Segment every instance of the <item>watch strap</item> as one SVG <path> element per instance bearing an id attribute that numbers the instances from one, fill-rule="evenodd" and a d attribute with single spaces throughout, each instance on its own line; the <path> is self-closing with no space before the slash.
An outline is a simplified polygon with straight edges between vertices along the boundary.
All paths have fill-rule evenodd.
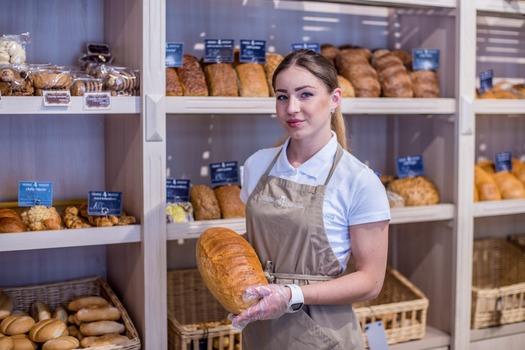
<path id="1" fill-rule="evenodd" d="M 291 297 L 288 303 L 288 308 L 286 312 L 289 313 L 293 313 L 298 311 L 303 307 L 304 303 L 304 297 L 301 289 L 299 285 L 295 284 L 287 284 L 284 286 L 289 288 L 291 292 Z"/>

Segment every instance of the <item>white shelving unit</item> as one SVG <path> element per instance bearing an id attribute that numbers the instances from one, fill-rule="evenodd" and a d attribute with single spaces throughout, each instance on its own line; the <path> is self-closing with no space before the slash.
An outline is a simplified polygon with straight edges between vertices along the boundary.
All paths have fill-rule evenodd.
<path id="1" fill-rule="evenodd" d="M 491 64 L 477 59 L 480 26 L 488 37 L 485 17 L 523 21 L 525 2 L 505 0 L 360 0 L 306 1 L 146 0 L 12 1 L 0 0 L 0 33 L 32 32 L 32 40 L 27 49 L 29 62 L 74 65 L 88 42 L 109 42 L 119 64 L 141 69 L 141 97 L 112 97 L 111 109 L 102 111 L 84 110 L 82 98 L 74 97 L 68 107 L 45 107 L 39 97 L 3 97 L 0 101 L 0 148 L 4 166 L 0 170 L 0 202 L 15 201 L 18 180 L 54 181 L 55 199 L 82 198 L 90 189 L 122 190 L 125 210 L 139 219 L 133 226 L 0 235 L 0 265 L 12 267 L 0 271 L 0 288 L 80 278 L 96 275 L 106 278 L 125 306 L 139 332 L 144 350 L 167 349 L 166 302 L 166 270 L 191 262 L 191 244 L 204 229 L 223 225 L 243 234 L 245 220 L 219 220 L 181 224 L 165 224 L 165 177 L 189 177 L 194 183 L 207 182 L 206 166 L 213 161 L 245 160 L 254 150 L 274 144 L 281 136 L 272 98 L 165 97 L 164 52 L 165 42 L 184 41 L 186 52 L 201 56 L 203 39 L 215 36 L 237 39 L 241 36 L 267 39 L 268 48 L 284 54 L 290 43 L 301 40 L 379 47 L 409 49 L 420 47 L 441 49 L 440 83 L 442 99 L 344 99 L 342 106 L 350 130 L 353 152 L 373 168 L 385 173 L 394 172 L 394 157 L 419 153 L 425 157 L 425 169 L 441 190 L 441 203 L 435 206 L 392 209 L 390 263 L 421 288 L 430 300 L 426 338 L 396 345 L 391 349 L 521 349 L 525 336 L 523 323 L 478 330 L 470 330 L 470 298 L 473 239 L 488 236 L 496 226 L 500 235 L 516 232 L 525 225 L 525 204 L 524 200 L 472 203 L 473 165 L 477 157 L 504 147 L 520 147 L 525 141 L 520 133 L 525 115 L 524 101 L 475 100 L 476 75 Z M 505 74 L 523 75 L 522 65 L 506 62 Z M 485 136 L 495 122 L 509 137 Z M 519 44 L 525 40 L 523 25 L 513 27 Z"/>

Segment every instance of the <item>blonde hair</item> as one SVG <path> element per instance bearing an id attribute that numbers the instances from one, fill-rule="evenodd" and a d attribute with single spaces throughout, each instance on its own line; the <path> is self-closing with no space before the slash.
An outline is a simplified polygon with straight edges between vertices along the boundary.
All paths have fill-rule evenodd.
<path id="1" fill-rule="evenodd" d="M 336 69 L 330 61 L 320 54 L 314 51 L 307 49 L 301 49 L 292 52 L 286 56 L 276 69 L 272 78 L 272 85 L 275 90 L 275 78 L 283 71 L 293 66 L 297 66 L 307 70 L 321 81 L 325 86 L 328 93 L 330 94 L 339 86 Z M 343 116 L 339 106 L 332 112 L 331 123 L 331 129 L 335 132 L 339 144 L 345 149 L 349 151 L 346 139 L 346 128 Z M 281 145 L 284 141 L 282 139 Z"/>

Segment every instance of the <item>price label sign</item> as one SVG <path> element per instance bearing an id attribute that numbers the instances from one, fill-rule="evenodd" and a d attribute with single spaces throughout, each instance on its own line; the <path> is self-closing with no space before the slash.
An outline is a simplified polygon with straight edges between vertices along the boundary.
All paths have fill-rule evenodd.
<path id="1" fill-rule="evenodd" d="M 480 82 L 479 93 L 482 93 L 493 88 L 493 71 L 494 70 L 490 69 L 480 73 L 479 76 Z"/>
<path id="2" fill-rule="evenodd" d="M 512 156 L 511 152 L 499 152 L 495 154 L 495 168 L 496 172 L 507 171 L 511 171 L 512 169 Z"/>
<path id="3" fill-rule="evenodd" d="M 190 183 L 191 183 L 189 179 L 166 179 L 166 183 L 167 203 L 175 203 L 188 202 L 190 199 Z"/>
<path id="4" fill-rule="evenodd" d="M 83 108 L 86 110 L 107 110 L 111 109 L 111 92 L 91 92 L 89 93 L 84 93 L 83 98 Z"/>
<path id="5" fill-rule="evenodd" d="M 211 182 L 214 187 L 222 185 L 231 184 L 238 184 L 239 178 L 237 161 L 228 161 L 230 162 L 212 163 L 209 166 L 210 170 Z"/>
<path id="6" fill-rule="evenodd" d="M 107 216 L 109 215 L 120 216 L 122 212 L 122 192 L 98 191 L 88 191 L 88 214 L 95 216 Z"/>
<path id="7" fill-rule="evenodd" d="M 397 174 L 399 178 L 420 176 L 424 175 L 424 171 L 423 158 L 421 155 L 417 155 L 413 156 L 397 157 Z"/>
<path id="8" fill-rule="evenodd" d="M 168 42 L 166 44 L 165 55 L 166 53 L 165 63 L 166 67 L 183 67 L 183 48 L 184 44 L 177 42 Z"/>
<path id="9" fill-rule="evenodd" d="M 50 91 L 43 91 L 43 100 L 44 106 L 69 106 L 71 102 L 71 96 L 70 91 L 52 91 L 48 90 Z"/>
<path id="10" fill-rule="evenodd" d="M 48 206 L 52 206 L 52 201 L 53 185 L 51 182 L 33 181 L 20 181 L 18 189 L 18 206 L 23 207 L 28 207 L 38 205 Z"/>
<path id="11" fill-rule="evenodd" d="M 262 40 L 240 40 L 240 62 L 262 63 L 260 64 L 266 63 L 266 41 Z"/>
<path id="12" fill-rule="evenodd" d="M 440 62 L 440 49 L 413 49 L 412 53 L 413 59 L 412 67 L 414 71 L 417 70 L 438 70 Z"/>
<path id="13" fill-rule="evenodd" d="M 320 45 L 317 43 L 294 43 L 290 46 L 292 46 L 292 51 L 295 51 L 301 49 L 307 49 L 320 53 Z"/>
<path id="14" fill-rule="evenodd" d="M 205 51 L 204 62 L 209 63 L 234 62 L 234 39 L 209 39 L 205 41 Z"/>

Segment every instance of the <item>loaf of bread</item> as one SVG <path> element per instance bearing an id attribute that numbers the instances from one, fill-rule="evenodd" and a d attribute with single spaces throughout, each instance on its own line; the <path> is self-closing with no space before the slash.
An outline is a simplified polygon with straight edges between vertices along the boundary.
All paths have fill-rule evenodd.
<path id="1" fill-rule="evenodd" d="M 35 324 L 35 320 L 31 316 L 27 315 L 10 315 L 3 319 L 0 323 L 0 333 L 7 335 L 11 335 L 22 334 L 27 333 Z"/>
<path id="2" fill-rule="evenodd" d="M 523 163 L 516 159 L 512 159 L 512 172 L 525 187 L 525 163 Z"/>
<path id="3" fill-rule="evenodd" d="M 83 323 L 80 324 L 79 331 L 85 336 L 98 336 L 113 333 L 119 334 L 125 332 L 125 327 L 122 323 L 114 321 L 104 320 L 100 320 L 102 321 L 98 321 Z"/>
<path id="4" fill-rule="evenodd" d="M 19 335 L 15 335 L 11 336 L 11 340 L 12 338 L 14 345 L 14 349 L 12 350 L 37 350 L 39 345 L 29 339 L 29 337 L 25 334 L 17 334 Z"/>
<path id="5" fill-rule="evenodd" d="M 221 211 L 214 190 L 209 187 L 205 185 L 195 185 L 190 188 L 190 199 L 194 212 L 195 220 L 206 220 L 221 219 Z"/>
<path id="6" fill-rule="evenodd" d="M 1 291 L 0 292 L 0 320 L 2 320 L 12 314 L 14 305 L 12 297 L 5 293 Z"/>
<path id="7" fill-rule="evenodd" d="M 336 57 L 340 52 L 339 48 L 331 44 L 327 43 L 320 45 L 320 54 L 326 58 L 335 66 L 335 59 Z"/>
<path id="8" fill-rule="evenodd" d="M 43 343 L 51 339 L 55 339 L 65 335 L 65 332 L 67 332 L 67 327 L 66 323 L 58 319 L 50 318 L 45 320 L 40 321 L 33 325 L 29 331 L 29 339 L 34 342 Z"/>
<path id="9" fill-rule="evenodd" d="M 31 305 L 30 314 L 36 322 L 42 321 L 51 318 L 51 313 L 48 307 L 45 303 L 42 302 L 37 300 Z"/>
<path id="10" fill-rule="evenodd" d="M 66 309 L 62 306 L 56 306 L 53 311 L 52 317 L 63 321 L 67 323 L 68 317 L 68 313 Z"/>
<path id="11" fill-rule="evenodd" d="M 58 338 L 49 340 L 45 342 L 42 346 L 42 350 L 70 350 L 78 348 L 80 344 L 79 340 L 76 338 L 72 336 L 63 336 Z"/>
<path id="12" fill-rule="evenodd" d="M 493 174 L 496 172 L 495 163 L 489 160 L 484 159 L 478 161 L 477 164 L 480 167 L 486 172 L 489 174 Z"/>
<path id="13" fill-rule="evenodd" d="M 271 97 L 275 96 L 275 94 L 272 83 L 273 77 L 273 75 L 276 69 L 279 65 L 283 59 L 283 56 L 279 54 L 275 53 L 266 53 L 266 61 L 264 65 L 263 66 L 268 84 L 269 92 L 269 93 Z"/>
<path id="14" fill-rule="evenodd" d="M 355 90 L 355 97 L 379 97 L 381 89 L 376 70 L 371 65 L 369 60 L 371 56 L 370 50 L 355 48 L 357 49 L 346 49 L 340 50 L 340 54 L 336 56 L 335 63 L 338 74 L 343 76 L 351 82 Z"/>
<path id="15" fill-rule="evenodd" d="M 103 297 L 94 295 L 90 295 L 88 296 L 80 296 L 76 297 L 69 301 L 68 306 L 67 304 L 67 309 L 72 312 L 76 312 L 83 308 L 100 307 L 109 306 L 109 301 Z"/>
<path id="16" fill-rule="evenodd" d="M 355 91 L 353 86 L 349 80 L 344 77 L 340 75 L 337 76 L 340 89 L 341 87 L 342 93 L 342 97 L 345 98 L 351 98 L 355 97 Z"/>
<path id="17" fill-rule="evenodd" d="M 438 98 L 440 95 L 440 91 L 437 73 L 431 70 L 418 70 L 416 71 L 412 71 L 409 73 L 412 82 L 414 97 L 419 98 Z"/>
<path id="18" fill-rule="evenodd" d="M 15 210 L 8 208 L 0 208 L 0 218 L 7 217 L 15 218 L 16 219 L 21 220 L 20 216 L 19 215 Z"/>
<path id="19" fill-rule="evenodd" d="M 11 337 L 0 334 L 0 349 L 5 350 L 14 350 L 14 342 Z"/>
<path id="20" fill-rule="evenodd" d="M 205 74 L 197 58 L 191 55 L 183 55 L 183 63 L 182 67 L 178 67 L 176 68 L 180 82 L 182 86 L 184 96 L 208 96 L 208 90 L 206 82 Z"/>
<path id="21" fill-rule="evenodd" d="M 413 59 L 412 54 L 404 50 L 400 49 L 395 49 L 390 51 L 391 53 L 400 59 L 405 67 L 409 72 L 412 71 L 412 65 Z"/>
<path id="22" fill-rule="evenodd" d="M 237 315 L 251 305 L 255 301 L 247 302 L 243 301 L 242 295 L 248 286 L 263 284 L 267 283 L 261 264 L 256 253 L 249 243 L 241 236 L 228 228 L 214 227 L 203 232 L 198 239 L 196 247 L 196 257 L 198 269 L 205 284 L 213 295 L 226 310 Z"/>
<path id="23" fill-rule="evenodd" d="M 166 68 L 166 96 L 183 96 L 183 88 L 178 76 L 176 68 L 171 67 L 167 67 L 169 68 Z"/>
<path id="24" fill-rule="evenodd" d="M 501 193 L 502 199 L 521 199 L 525 198 L 525 188 L 523 184 L 518 179 L 515 175 L 508 171 L 499 171 L 492 175 Z"/>
<path id="25" fill-rule="evenodd" d="M 209 93 L 210 96 L 235 97 L 239 95 L 238 91 L 237 74 L 231 63 L 210 63 L 205 66 L 204 70 Z"/>
<path id="26" fill-rule="evenodd" d="M 483 169 L 480 165 L 476 164 L 474 167 L 474 183 L 477 189 L 479 196 L 479 201 L 486 201 L 501 200 L 502 198 L 500 190 L 493 177 Z"/>
<path id="27" fill-rule="evenodd" d="M 221 213 L 222 218 L 226 219 L 231 218 L 240 218 L 245 217 L 245 205 L 240 198 L 240 187 L 237 185 L 223 185 L 215 188 L 214 190 L 219 206 Z"/>
<path id="28" fill-rule="evenodd" d="M 0 219 L 0 233 L 10 233 L 23 232 L 28 231 L 27 225 L 19 219 L 11 217 L 3 217 L 1 218 Z"/>
<path id="29" fill-rule="evenodd" d="M 55 207 L 48 207 L 41 205 L 37 205 L 23 210 L 20 216 L 22 220 L 28 227 L 32 231 L 57 230 L 62 229 L 62 220 Z"/>
<path id="30" fill-rule="evenodd" d="M 84 348 L 90 348 L 103 347 L 110 346 L 121 345 L 129 341 L 129 339 L 127 336 L 114 333 L 110 333 L 112 334 L 107 334 L 99 336 L 91 336 L 85 337 L 81 340 L 80 345 Z"/>
<path id="31" fill-rule="evenodd" d="M 386 49 L 374 51 L 371 62 L 373 67 L 376 69 L 381 87 L 382 96 L 386 97 L 409 98 L 413 97 L 412 81 L 402 61 L 396 56 L 392 54 Z"/>
<path id="32" fill-rule="evenodd" d="M 424 176 L 411 177 L 399 178 L 392 181 L 387 185 L 387 190 L 397 193 L 404 198 L 406 206 L 414 206 L 431 205 L 439 203 L 440 199 L 438 188 L 431 180 Z"/>
<path id="33" fill-rule="evenodd" d="M 82 308 L 77 311 L 75 315 L 76 319 L 81 322 L 90 322 L 104 320 L 116 321 L 120 319 L 121 315 L 120 310 L 113 306 L 109 306 L 92 307 Z"/>
<path id="34" fill-rule="evenodd" d="M 235 69 L 238 80 L 238 86 L 239 96 L 244 97 L 269 97 L 270 95 L 265 73 L 262 65 L 257 63 L 243 63 L 236 65 Z"/>

